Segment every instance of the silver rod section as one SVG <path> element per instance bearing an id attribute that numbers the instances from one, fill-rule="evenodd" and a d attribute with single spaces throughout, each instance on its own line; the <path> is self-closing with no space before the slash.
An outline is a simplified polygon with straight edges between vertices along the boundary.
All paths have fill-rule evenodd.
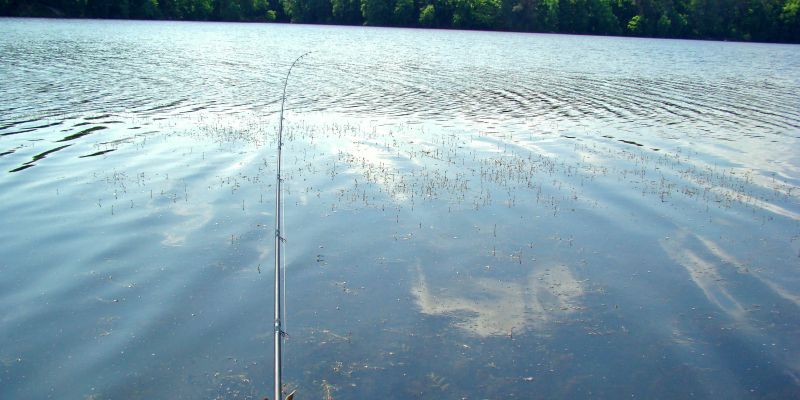
<path id="1" fill-rule="evenodd" d="M 274 301 L 274 400 L 283 400 L 282 389 L 282 353 L 281 349 L 283 337 L 281 307 L 282 298 L 281 293 L 281 243 L 284 239 L 281 233 L 281 206 L 282 202 L 281 198 L 282 192 L 281 186 L 282 182 L 281 173 L 282 147 L 282 131 L 283 127 L 286 91 L 290 74 L 292 69 L 299 60 L 309 53 L 305 53 L 296 59 L 291 65 L 287 73 L 284 83 L 280 115 L 277 150 L 276 200 L 275 211 L 275 285 L 274 292 L 275 296 Z"/>
<path id="2" fill-rule="evenodd" d="M 281 162 L 282 140 L 283 110 L 283 101 L 282 104 L 278 139 L 277 162 L 276 195 L 275 220 L 275 267 L 274 308 L 274 399 L 278 400 L 282 400 L 281 388 L 282 384 L 282 355 L 281 351 L 282 337 L 281 314 L 281 278 L 280 274 L 281 256 Z"/>

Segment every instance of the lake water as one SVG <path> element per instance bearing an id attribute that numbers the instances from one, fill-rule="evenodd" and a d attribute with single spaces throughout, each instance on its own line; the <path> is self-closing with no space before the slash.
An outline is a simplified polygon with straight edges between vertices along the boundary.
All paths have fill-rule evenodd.
<path id="1" fill-rule="evenodd" d="M 800 397 L 800 53 L 799 46 L 502 33 L 255 24 L 0 19 L 0 399 L 261 399 L 272 392 L 272 282 L 275 152 L 282 79 L 294 57 L 313 50 L 294 70 L 288 88 L 284 156 L 287 253 L 287 309 L 284 381 L 304 399 L 446 399 L 631 398 L 784 399 Z"/>

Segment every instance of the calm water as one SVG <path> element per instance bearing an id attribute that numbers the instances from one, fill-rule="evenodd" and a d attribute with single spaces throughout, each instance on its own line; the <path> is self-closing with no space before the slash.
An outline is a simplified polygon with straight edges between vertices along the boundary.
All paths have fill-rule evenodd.
<path id="1" fill-rule="evenodd" d="M 304 399 L 757 398 L 800 398 L 800 46 L 495 33 L 241 24 L 0 19 L 0 399 L 262 398 L 271 392 L 272 237 L 276 134 L 282 77 L 294 57 L 313 50 L 294 71 L 290 84 L 285 146 L 288 333 L 285 379 Z"/>

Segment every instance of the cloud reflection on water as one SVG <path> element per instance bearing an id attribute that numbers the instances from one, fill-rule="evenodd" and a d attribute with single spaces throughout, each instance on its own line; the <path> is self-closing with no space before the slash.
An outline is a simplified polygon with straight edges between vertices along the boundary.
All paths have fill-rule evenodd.
<path id="1" fill-rule="evenodd" d="M 736 293 L 730 283 L 732 272 L 754 278 L 776 295 L 800 307 L 800 296 L 792 292 L 766 277 L 754 269 L 749 267 L 721 248 L 719 244 L 705 237 L 683 230 L 679 230 L 672 239 L 664 239 L 660 241 L 662 247 L 669 257 L 686 269 L 694 283 L 701 289 L 708 300 L 717 306 L 734 319 L 742 319 L 746 316 L 747 310 L 744 292 Z"/>
<path id="2" fill-rule="evenodd" d="M 182 221 L 171 226 L 163 232 L 164 238 L 161 243 L 167 246 L 181 246 L 186 242 L 187 236 L 197 231 L 205 226 L 213 217 L 213 212 L 211 208 L 208 204 L 198 203 L 193 204 L 177 202 L 173 206 L 172 212 L 178 217 L 183 217 Z"/>
<path id="3" fill-rule="evenodd" d="M 418 266 L 416 270 L 417 276 L 412 292 L 421 313 L 434 316 L 447 316 L 453 319 L 452 325 L 474 335 L 485 337 L 512 334 L 530 330 L 543 330 L 549 324 L 565 318 L 580 309 L 580 299 L 584 294 L 585 288 L 574 276 L 570 269 L 564 266 L 536 271 L 528 275 L 526 281 L 520 283 L 488 278 L 473 278 L 461 288 L 461 294 L 445 294 L 430 286 L 422 268 Z"/>

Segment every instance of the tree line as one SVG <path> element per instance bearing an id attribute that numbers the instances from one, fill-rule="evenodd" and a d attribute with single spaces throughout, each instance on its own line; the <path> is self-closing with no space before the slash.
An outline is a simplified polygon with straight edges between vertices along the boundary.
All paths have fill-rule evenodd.
<path id="1" fill-rule="evenodd" d="M 149 19 L 272 22 L 438 28 L 472 29 L 630 36 L 800 43 L 800 0 L 0 0 L 0 16 Z"/>

